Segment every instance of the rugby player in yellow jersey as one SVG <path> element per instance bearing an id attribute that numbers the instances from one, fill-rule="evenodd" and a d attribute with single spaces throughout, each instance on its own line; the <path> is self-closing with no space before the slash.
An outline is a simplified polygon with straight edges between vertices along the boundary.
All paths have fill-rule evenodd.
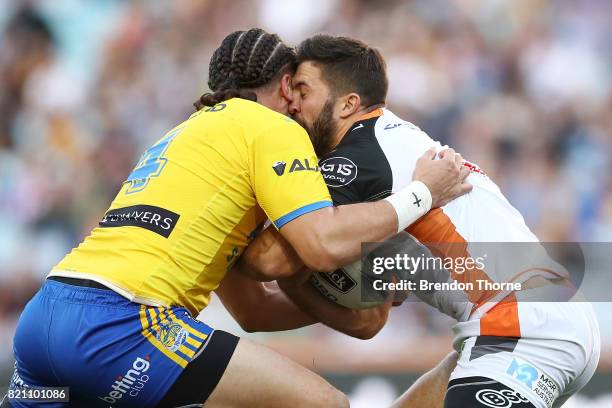
<path id="1" fill-rule="evenodd" d="M 162 407 L 185 406 L 230 407 L 347 407 L 347 398 L 317 375 L 262 346 L 213 328 L 192 318 L 209 303 L 210 293 L 218 288 L 238 258 L 268 218 L 309 268 L 326 272 L 358 259 L 361 241 L 384 240 L 409 225 L 434 206 L 438 206 L 469 190 L 454 152 L 449 151 L 442 160 L 432 161 L 432 155 L 423 157 L 413 175 L 414 181 L 407 188 L 380 202 L 334 207 L 320 173 L 312 144 L 303 128 L 285 116 L 292 98 L 290 81 L 296 54 L 276 36 L 255 28 L 228 35 L 210 60 L 209 84 L 214 93 L 205 95 L 196 103 L 198 112 L 166 134 L 143 154 L 104 216 L 90 235 L 52 270 L 40 291 L 27 305 L 19 321 L 14 340 L 16 365 L 9 389 L 70 386 L 70 402 L 59 400 L 46 404 L 50 407 Z M 234 308 L 270 310 L 268 330 L 286 329 L 312 323 L 279 291 L 268 297 L 265 305 L 236 302 L 236 293 L 220 290 L 220 297 Z M 2 406 L 23 407 L 35 406 L 31 400 L 6 398 Z"/>

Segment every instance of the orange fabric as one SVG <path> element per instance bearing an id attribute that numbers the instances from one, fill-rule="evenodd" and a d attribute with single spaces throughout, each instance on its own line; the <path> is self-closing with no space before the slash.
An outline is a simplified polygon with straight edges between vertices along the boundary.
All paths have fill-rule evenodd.
<path id="1" fill-rule="evenodd" d="M 365 114 L 358 118 L 358 121 L 364 120 L 376 117 L 382 116 L 383 112 L 382 109 L 378 108 L 366 114 Z"/>
<path id="2" fill-rule="evenodd" d="M 456 228 L 452 221 L 440 208 L 436 208 L 411 226 L 406 230 L 418 240 L 429 248 L 433 255 L 443 258 L 466 258 L 470 256 L 467 250 L 467 242 L 456 230 Z M 494 296 L 498 292 L 488 292 L 483 290 L 479 290 L 475 280 L 484 280 L 491 281 L 484 271 L 477 268 L 469 269 L 462 273 L 458 273 L 454 270 L 450 271 L 453 279 L 460 283 L 474 282 L 474 290 L 468 291 L 467 295 L 470 301 L 476 304 L 481 303 Z"/>
<path id="3" fill-rule="evenodd" d="M 465 258 L 470 256 L 467 249 L 468 243 L 457 231 L 452 221 L 441 209 L 437 208 L 431 211 L 425 216 L 409 227 L 407 231 L 429 248 L 433 255 L 443 258 Z M 520 325 L 518 315 L 518 306 L 516 302 L 516 297 L 512 294 L 500 302 L 481 318 L 481 335 L 520 337 Z M 500 292 L 494 291 L 479 290 L 475 280 L 483 280 L 491 282 L 491 280 L 483 270 L 477 268 L 468 269 L 463 273 L 458 273 L 452 270 L 451 277 L 459 283 L 474 282 L 474 289 L 467 292 L 468 298 L 474 305 L 474 310 Z"/>
<path id="4" fill-rule="evenodd" d="M 480 335 L 483 336 L 520 337 L 521 336 L 518 310 L 518 304 L 515 295 L 512 294 L 500 302 L 483 316 L 480 320 Z"/>

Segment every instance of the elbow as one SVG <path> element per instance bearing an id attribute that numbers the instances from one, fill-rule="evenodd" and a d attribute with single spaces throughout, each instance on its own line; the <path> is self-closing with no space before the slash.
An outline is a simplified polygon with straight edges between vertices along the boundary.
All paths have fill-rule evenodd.
<path id="1" fill-rule="evenodd" d="M 253 279 L 261 282 L 270 281 L 290 276 L 292 271 L 289 269 L 289 265 L 283 263 L 275 257 L 269 257 L 269 256 L 257 258 L 253 256 L 249 251 L 239 261 L 239 267 L 244 274 L 247 275 Z"/>
<path id="2" fill-rule="evenodd" d="M 260 323 L 257 318 L 253 314 L 249 313 L 242 313 L 238 314 L 234 313 L 233 316 L 236 322 L 238 323 L 242 330 L 248 333 L 252 333 L 262 331 L 261 328 Z"/>
<path id="3" fill-rule="evenodd" d="M 241 329 L 245 332 L 248 333 L 255 333 L 259 331 L 256 327 L 249 324 L 240 324 Z"/>
<path id="4" fill-rule="evenodd" d="M 246 332 L 247 333 L 253 333 L 260 332 L 264 331 L 259 324 L 259 323 L 253 320 L 243 320 L 245 321 L 240 321 L 238 322 L 242 330 Z"/>
<path id="5" fill-rule="evenodd" d="M 276 259 L 269 258 L 265 263 L 261 264 L 257 270 L 257 280 L 262 281 L 271 281 L 284 278 L 289 277 L 293 274 L 293 270 L 289 268 L 288 264 L 284 264 Z"/>
<path id="6" fill-rule="evenodd" d="M 374 338 L 381 330 L 385 323 L 383 320 L 381 323 L 372 324 L 358 329 L 353 332 L 351 336 L 361 340 L 368 340 Z"/>
<path id="7" fill-rule="evenodd" d="M 369 340 L 376 336 L 386 324 L 388 316 L 388 308 L 380 307 L 376 309 L 355 310 L 353 314 L 359 316 L 356 320 L 358 323 L 346 333 L 353 337 L 363 340 Z"/>

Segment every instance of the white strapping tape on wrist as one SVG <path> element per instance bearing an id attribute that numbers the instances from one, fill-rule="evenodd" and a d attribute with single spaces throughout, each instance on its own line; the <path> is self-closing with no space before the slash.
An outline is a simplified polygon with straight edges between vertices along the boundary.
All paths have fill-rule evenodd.
<path id="1" fill-rule="evenodd" d="M 427 186 L 422 181 L 412 181 L 409 185 L 395 193 L 385 199 L 394 207 L 398 217 L 398 232 L 402 231 L 428 212 L 431 208 L 432 204 L 432 196 Z"/>

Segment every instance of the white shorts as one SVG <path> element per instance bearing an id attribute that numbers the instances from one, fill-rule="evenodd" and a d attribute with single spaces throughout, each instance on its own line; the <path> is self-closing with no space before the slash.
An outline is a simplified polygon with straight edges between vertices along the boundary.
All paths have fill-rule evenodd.
<path id="1" fill-rule="evenodd" d="M 535 317 L 527 324 L 521 323 L 521 338 L 484 336 L 472 336 L 463 341 L 458 351 L 460 355 L 457 365 L 449 380 L 468 377 L 486 377 L 504 384 L 526 398 L 538 408 L 560 407 L 568 398 L 586 385 L 593 375 L 598 364 L 600 352 L 600 336 L 598 324 L 591 303 L 521 303 L 521 314 L 528 313 Z M 503 406 L 510 408 L 512 403 Z"/>

